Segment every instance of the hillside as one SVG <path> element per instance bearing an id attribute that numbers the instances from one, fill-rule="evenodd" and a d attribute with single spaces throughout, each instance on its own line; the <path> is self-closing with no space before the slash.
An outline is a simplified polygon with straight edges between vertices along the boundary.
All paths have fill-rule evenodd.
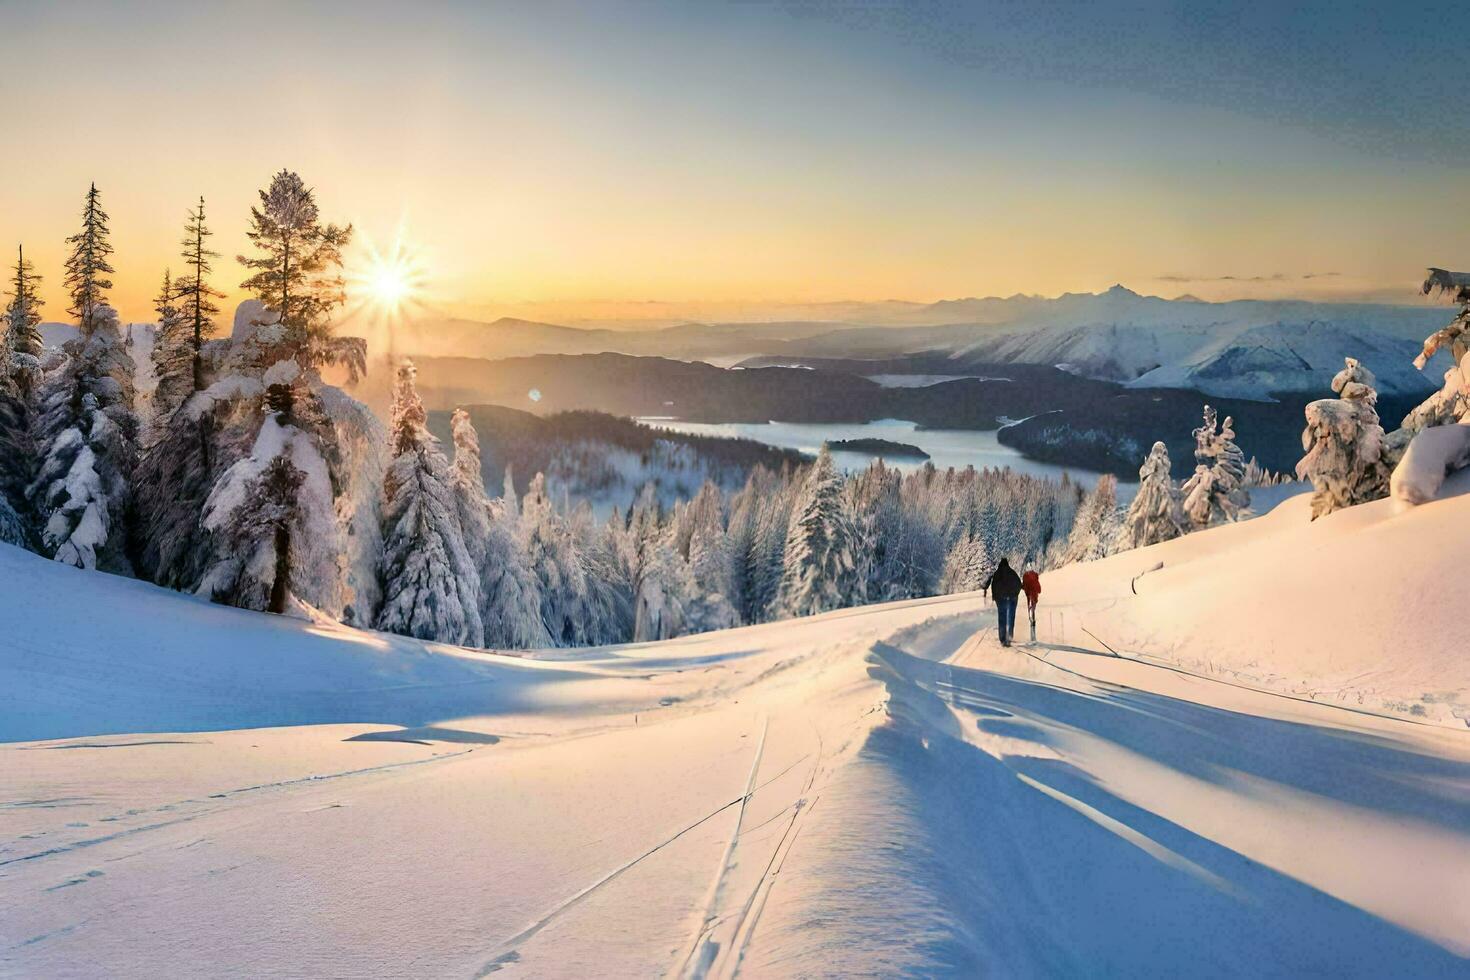
<path id="1" fill-rule="evenodd" d="M 1059 366 L 1086 377 L 1152 388 L 1190 388 L 1218 397 L 1265 399 L 1281 394 L 1323 393 L 1346 351 L 1358 357 L 1378 375 L 1381 394 L 1420 399 L 1436 386 L 1444 367 L 1433 365 L 1423 374 L 1411 366 L 1423 339 L 1450 319 L 1444 308 L 1434 306 L 1251 300 L 1211 303 L 1188 297 L 1169 300 L 1116 286 L 1100 294 L 1069 293 L 1053 298 L 1025 296 L 947 301 L 895 310 L 887 306 L 841 308 L 852 320 L 737 323 L 688 323 L 652 330 L 614 330 L 589 326 L 574 328 L 514 319 L 483 323 L 451 320 L 409 325 L 397 341 L 406 352 L 419 356 L 501 359 L 536 355 L 615 353 L 728 363 L 742 358 L 769 357 L 788 364 L 819 358 L 895 359 L 915 355 L 946 358 L 950 367 L 931 373 L 962 374 L 983 363 Z"/>
<path id="2" fill-rule="evenodd" d="M 955 975 L 1462 975 L 1470 962 L 1470 910 L 1458 899 L 1470 870 L 1470 679 L 1458 607 L 1439 593 L 1458 579 L 1470 526 L 1470 477 L 1458 477 L 1440 500 L 1399 515 L 1386 500 L 1307 523 L 1301 497 L 1263 518 L 1046 576 L 1039 646 L 1000 650 L 977 595 L 871 607 L 655 644 L 507 657 L 214 606 L 134 581 L 77 571 L 1 546 L 0 763 L 11 777 L 0 812 L 0 972 L 26 976 L 287 975 Z"/>
<path id="3" fill-rule="evenodd" d="M 709 437 L 651 429 L 632 420 L 598 412 L 574 411 L 542 416 L 500 405 L 464 405 L 478 434 L 482 453 L 482 475 L 487 487 L 502 488 L 508 467 L 518 493 L 524 493 L 535 474 L 545 474 L 553 497 L 565 492 L 575 501 L 587 500 L 626 507 L 648 482 L 653 482 L 668 500 L 692 498 L 706 478 L 729 490 L 743 484 L 751 469 L 759 465 L 775 471 L 807 461 L 802 454 L 743 439 Z M 428 426 L 446 447 L 452 444 L 449 412 L 431 412 Z"/>
<path id="4" fill-rule="evenodd" d="M 1304 404 L 1324 393 L 1284 395 L 1277 401 L 1214 397 L 1185 388 L 1145 389 L 1082 377 L 1047 365 L 973 363 L 968 370 L 975 375 L 911 388 L 886 385 L 865 376 L 871 366 L 850 358 L 818 360 L 800 367 L 760 365 L 731 369 L 662 358 L 603 354 L 543 356 L 492 361 L 463 358 L 426 358 L 418 360 L 420 388 L 431 407 L 447 410 L 459 405 L 493 404 L 545 415 L 569 411 L 596 411 L 636 417 L 667 417 L 704 422 L 749 422 L 852 423 L 894 418 L 915 422 L 922 428 L 990 431 L 1000 429 L 1000 441 L 1038 460 L 1116 474 L 1130 480 L 1153 441 L 1165 440 L 1180 476 L 1192 469 L 1193 430 L 1207 401 L 1235 419 L 1243 447 L 1270 469 L 1287 472 L 1299 458 Z M 1379 413 L 1392 426 L 1420 399 L 1386 396 L 1379 401 Z M 876 361 L 877 375 L 905 365 L 922 374 L 930 373 L 932 358 Z M 1029 420 L 1002 428 L 1005 420 Z"/>

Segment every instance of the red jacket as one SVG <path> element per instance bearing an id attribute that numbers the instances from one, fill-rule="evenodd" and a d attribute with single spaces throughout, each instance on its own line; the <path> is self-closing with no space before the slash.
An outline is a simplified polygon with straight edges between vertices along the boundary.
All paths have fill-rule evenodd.
<path id="1" fill-rule="evenodd" d="M 1041 586 L 1039 576 L 1034 570 L 1027 570 L 1022 577 L 1022 586 L 1030 604 L 1035 604 L 1041 592 Z"/>

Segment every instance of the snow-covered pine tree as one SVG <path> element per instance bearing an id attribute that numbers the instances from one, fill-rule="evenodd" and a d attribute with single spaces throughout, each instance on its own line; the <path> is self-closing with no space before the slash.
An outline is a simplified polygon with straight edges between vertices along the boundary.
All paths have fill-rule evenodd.
<path id="1" fill-rule="evenodd" d="M 484 486 L 481 449 L 478 436 L 470 416 L 463 408 L 456 408 L 451 417 L 451 432 L 454 452 L 451 464 L 450 483 L 466 548 L 477 567 L 482 567 L 488 546 L 491 522 L 491 510 Z"/>
<path id="2" fill-rule="evenodd" d="M 1067 545 L 1067 562 L 1084 562 L 1106 557 L 1116 536 L 1118 525 L 1116 491 L 1116 478 L 1108 473 L 1098 477 L 1097 483 L 1079 508 Z"/>
<path id="3" fill-rule="evenodd" d="M 1189 526 L 1182 508 L 1181 496 L 1171 477 L 1171 465 L 1165 443 L 1156 441 L 1139 471 L 1139 488 L 1123 520 L 1118 537 L 1119 547 L 1123 549 L 1138 548 L 1173 539 L 1187 533 Z"/>
<path id="4" fill-rule="evenodd" d="M 38 327 L 42 302 L 37 290 L 41 277 L 36 275 L 21 248 L 18 253 L 10 284 L 9 301 L 4 312 L 3 345 L 0 349 L 0 541 L 30 548 L 37 547 L 33 515 L 26 497 L 37 463 L 34 425 L 33 396 L 42 376 L 40 356 L 42 345 Z"/>
<path id="5" fill-rule="evenodd" d="M 225 295 L 210 285 L 209 277 L 212 272 L 212 261 L 220 255 L 209 249 L 205 242 L 213 234 L 205 223 L 205 201 L 201 195 L 197 208 L 189 212 L 182 242 L 185 274 L 176 281 L 180 318 L 188 330 L 194 391 L 203 390 L 206 386 L 203 345 L 215 330 L 214 317 L 220 312 L 214 301 Z"/>
<path id="6" fill-rule="evenodd" d="M 726 530 L 723 494 L 712 481 L 706 480 L 682 514 L 682 525 L 676 532 L 676 539 L 685 538 L 682 551 L 692 571 L 699 595 L 707 596 L 716 595 L 728 602 L 734 593 L 734 564 Z"/>
<path id="7" fill-rule="evenodd" d="M 35 464 L 35 449 L 31 430 L 30 407 L 14 386 L 0 385 L 0 542 L 36 549 L 37 545 L 33 517 L 26 499 L 26 490 L 33 476 L 32 471 Z"/>
<path id="8" fill-rule="evenodd" d="M 1470 274 L 1430 268 L 1422 285 L 1423 294 L 1442 294 L 1461 307 L 1451 322 L 1425 339 L 1422 349 L 1412 363 L 1422 371 L 1438 352 L 1447 351 L 1452 366 L 1443 374 L 1443 387 L 1406 415 L 1400 428 L 1389 433 L 1385 440 L 1385 465 L 1391 470 L 1395 468 L 1415 435 L 1427 428 L 1470 420 L 1470 322 Z"/>
<path id="9" fill-rule="evenodd" d="M 541 618 L 549 640 L 556 646 L 578 645 L 581 626 L 576 617 L 577 597 L 586 590 L 576 579 L 580 572 L 580 564 L 576 561 L 573 546 L 547 495 L 544 474 L 538 472 L 528 485 L 520 510 L 524 528 L 527 564 L 538 581 L 537 593 L 541 603 Z"/>
<path id="10" fill-rule="evenodd" d="M 1182 504 L 1186 515 L 1196 530 L 1238 520 L 1240 509 L 1240 479 L 1243 475 L 1243 461 L 1236 473 L 1234 453 L 1229 461 L 1222 464 L 1222 457 L 1227 453 L 1226 442 L 1218 427 L 1218 418 L 1213 406 L 1205 405 L 1203 412 L 1203 424 L 1192 432 L 1196 441 L 1195 457 L 1197 465 L 1195 473 L 1181 488 Z"/>
<path id="11" fill-rule="evenodd" d="M 791 512 L 784 551 L 784 563 L 778 605 L 782 617 L 811 615 L 863 602 L 866 583 L 860 579 L 855 551 L 857 543 L 846 502 L 842 477 L 836 470 L 829 450 L 824 445 L 816 460 L 809 468 Z"/>
<path id="12" fill-rule="evenodd" d="M 1305 455 L 1295 468 L 1299 477 L 1313 483 L 1312 520 L 1338 509 L 1387 497 L 1390 472 L 1384 458 L 1384 434 L 1376 410 L 1377 395 L 1372 373 L 1356 359 L 1345 358 L 1345 368 L 1332 379 L 1331 387 L 1340 397 L 1310 402 L 1305 408 L 1306 426 L 1302 438 Z"/>
<path id="13" fill-rule="evenodd" d="M 340 250 L 351 230 L 321 224 L 313 195 L 295 175 L 280 173 L 252 211 L 251 240 L 261 249 L 258 257 L 240 259 L 254 273 L 242 286 L 255 292 L 259 307 L 239 317 L 229 342 L 202 344 L 207 387 L 186 401 L 184 413 L 201 424 L 202 473 L 213 474 L 211 495 L 239 477 L 230 473 L 250 453 L 271 420 L 283 414 L 267 404 L 281 383 L 267 378 L 291 364 L 289 419 L 285 422 L 303 435 L 293 443 L 312 446 L 327 468 L 329 500 L 337 515 L 336 524 L 321 524 L 319 536 L 309 541 L 291 537 L 290 593 L 325 613 L 365 624 L 377 604 L 376 546 L 380 532 L 378 478 L 385 468 L 383 430 L 363 405 L 322 380 L 318 368 L 330 363 L 341 364 L 355 381 L 365 367 L 366 347 L 362 339 L 331 337 L 331 314 L 341 300 Z M 211 543 L 199 588 L 216 583 L 228 559 Z M 333 565 L 317 562 L 317 548 L 336 544 Z M 293 456 L 293 463 L 308 476 L 302 491 L 316 492 L 313 472 Z M 205 236 L 196 229 L 192 240 L 197 247 Z M 218 509 L 204 508 L 219 523 Z"/>
<path id="14" fill-rule="evenodd" d="M 195 389 L 194 354 L 189 340 L 188 325 L 184 322 L 177 302 L 177 285 L 167 270 L 153 308 L 158 315 L 151 355 L 156 386 L 153 393 L 152 427 L 155 432 L 164 428 L 177 410 Z"/>
<path id="15" fill-rule="evenodd" d="M 230 449 L 245 450 L 253 433 L 226 430 L 257 423 L 260 415 L 253 397 L 232 405 L 234 398 L 206 399 L 184 411 L 185 404 L 209 387 L 211 374 L 204 347 L 215 330 L 216 303 L 224 295 L 209 284 L 213 260 L 219 256 L 205 244 L 211 233 L 204 221 L 204 201 L 201 196 L 197 209 L 190 209 L 181 243 L 184 273 L 164 287 L 174 298 L 155 307 L 161 316 L 152 352 L 156 382 L 150 433 L 135 476 L 136 521 L 134 551 L 140 572 L 158 584 L 192 591 L 198 585 L 208 548 L 200 517 L 214 482 L 235 459 Z M 259 390 L 252 380 L 248 388 Z"/>
<path id="16" fill-rule="evenodd" d="M 398 369 L 393 401 L 390 440 L 392 459 L 384 478 L 382 513 L 384 546 L 379 566 L 383 600 L 374 623 L 377 629 L 458 645 L 479 646 L 483 644 L 478 570 L 466 547 L 449 465 L 426 426 L 426 413 L 415 386 L 415 369 L 411 361 L 405 361 Z"/>
<path id="17" fill-rule="evenodd" d="M 30 400 L 41 377 L 40 359 L 43 346 L 39 328 L 43 301 L 37 291 L 42 277 L 35 273 L 31 262 L 24 257 L 23 246 L 18 246 L 17 259 L 10 282 L 9 302 L 5 310 L 4 363 L 0 365 L 0 377 L 9 379 L 23 399 Z"/>
<path id="18" fill-rule="evenodd" d="M 37 474 L 29 489 L 30 499 L 43 524 L 42 541 L 46 553 L 67 564 L 128 574 L 133 571 L 126 555 L 126 519 L 132 473 L 136 462 L 137 420 L 133 413 L 133 363 L 125 348 L 116 314 L 108 305 L 81 301 L 97 291 L 83 282 L 75 295 L 90 313 L 81 325 L 81 337 L 66 344 L 67 360 L 44 382 L 38 431 L 43 448 Z"/>
<path id="19" fill-rule="evenodd" d="M 27 492 L 43 526 L 42 542 L 45 552 L 68 564 L 125 573 L 132 571 L 126 552 L 126 518 L 131 476 L 136 462 L 137 419 L 133 413 L 134 365 L 124 343 L 115 312 L 107 305 L 106 290 L 111 287 L 108 257 L 112 253 L 106 216 L 94 184 L 85 199 L 82 231 L 70 238 L 65 280 L 73 312 L 78 314 L 80 337 L 65 344 L 66 359 L 46 378 L 41 392 L 36 437 L 42 449 L 36 477 Z"/>
<path id="20" fill-rule="evenodd" d="M 365 370 L 366 344 L 359 338 L 334 337 L 331 331 L 331 314 L 345 299 L 345 287 L 341 272 L 341 252 L 351 238 L 352 228 L 322 223 L 314 194 L 296 173 L 283 170 L 274 176 L 268 188 L 259 191 L 260 205 L 251 208 L 251 223 L 247 236 L 260 252 L 259 256 L 238 256 L 239 263 L 256 272 L 240 285 L 264 301 L 284 330 L 284 341 L 292 357 L 308 371 L 333 362 L 345 366 L 354 378 Z"/>
<path id="21" fill-rule="evenodd" d="M 197 592 L 219 603 L 285 614 L 295 599 L 317 607 L 335 595 L 339 575 L 339 538 L 331 475 L 322 447 L 330 425 L 296 362 L 283 359 L 263 373 L 265 417 L 248 452 L 224 471 L 205 503 L 201 524 L 211 535 L 211 546 Z"/>
<path id="22" fill-rule="evenodd" d="M 513 481 L 507 467 L 502 498 L 492 503 L 488 500 L 484 486 L 480 444 L 470 416 L 462 409 L 456 409 L 451 420 L 454 454 L 451 469 L 451 483 L 467 550 L 479 573 L 480 611 L 485 646 L 501 649 L 530 649 L 551 645 L 542 619 L 539 583 L 528 567 Z"/>
<path id="23" fill-rule="evenodd" d="M 740 611 L 742 622 L 753 623 L 764 622 L 775 617 L 784 563 L 784 551 L 793 496 L 789 473 L 776 474 L 762 467 L 751 472 L 732 512 L 749 511 L 742 519 L 750 524 L 744 553 L 735 556 L 740 568 L 742 603 Z"/>
<path id="24" fill-rule="evenodd" d="M 542 604 L 541 583 L 531 569 L 511 472 L 507 466 L 501 499 L 492 508 L 492 519 L 488 529 L 481 579 L 482 599 L 481 614 L 486 646 L 504 649 L 532 649 L 554 645 L 541 616 Z"/>
<path id="25" fill-rule="evenodd" d="M 1250 507 L 1250 496 L 1244 481 L 1246 465 L 1245 454 L 1236 443 L 1232 417 L 1227 416 L 1222 424 L 1219 439 L 1219 454 L 1216 465 L 1220 473 L 1218 483 L 1228 487 L 1228 497 L 1237 515 Z"/>
<path id="26" fill-rule="evenodd" d="M 636 582 L 633 641 L 640 642 L 669 639 L 692 631 L 690 608 L 696 598 L 697 587 L 687 563 L 678 555 L 673 524 L 662 528 L 656 518 L 644 525 L 645 532 L 638 546 L 639 561 Z"/>
<path id="27" fill-rule="evenodd" d="M 992 569 L 992 563 L 986 551 L 983 540 L 978 534 L 966 534 L 953 547 L 946 559 L 939 590 L 945 594 L 950 594 L 975 591 L 981 589 Z"/>

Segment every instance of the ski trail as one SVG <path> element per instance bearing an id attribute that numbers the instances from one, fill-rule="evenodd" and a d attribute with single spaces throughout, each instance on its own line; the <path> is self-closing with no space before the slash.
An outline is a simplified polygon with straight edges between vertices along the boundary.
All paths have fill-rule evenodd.
<path id="1" fill-rule="evenodd" d="M 475 975 L 477 980 L 497 971 L 507 964 L 519 959 L 516 947 L 533 937 L 553 921 L 556 917 L 580 903 L 603 886 L 613 881 L 642 861 L 732 807 L 743 804 L 749 795 L 743 795 L 731 800 L 678 831 L 664 840 L 598 879 L 554 907 L 540 918 L 519 932 L 499 944 L 497 948 L 506 950 L 485 963 Z"/>
<path id="2" fill-rule="evenodd" d="M 185 806 L 205 806 L 202 810 L 151 824 L 120 830 L 112 834 L 75 841 L 17 857 L 0 860 L 0 867 L 38 860 L 103 844 L 116 840 L 198 819 L 223 811 L 224 807 L 217 803 L 240 795 L 326 782 L 376 773 L 383 773 L 452 759 L 474 752 L 474 748 L 425 758 L 323 774 L 317 774 L 238 788 L 211 795 L 205 799 L 194 798 L 115 816 L 99 818 L 96 822 L 106 823 L 147 814 L 168 813 Z"/>
<path id="3" fill-rule="evenodd" d="M 738 973 L 749 942 L 754 932 L 771 890 L 800 833 L 804 816 L 815 806 L 821 796 L 808 800 L 821 766 L 824 753 L 824 743 L 820 731 L 813 726 L 813 732 L 818 742 L 817 757 L 798 798 L 792 805 L 793 812 L 765 867 L 741 909 L 731 934 L 731 941 L 727 950 L 719 951 L 709 969 L 715 977 L 732 978 Z"/>
<path id="4" fill-rule="evenodd" d="M 705 975 L 719 950 L 718 945 L 706 937 L 715 920 L 719 895 L 739 838 L 748 801 L 756 790 L 756 782 L 769 729 L 769 717 L 764 717 L 762 724 L 762 730 L 733 830 L 721 858 L 706 898 L 700 926 L 686 955 L 680 972 L 684 977 L 699 978 Z"/>

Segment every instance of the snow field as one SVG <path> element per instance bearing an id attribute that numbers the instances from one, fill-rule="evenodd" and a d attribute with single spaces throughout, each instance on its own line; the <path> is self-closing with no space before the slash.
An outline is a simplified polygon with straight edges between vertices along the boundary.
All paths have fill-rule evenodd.
<path id="1" fill-rule="evenodd" d="M 83 572 L 0 547 L 0 612 L 12 626 L 0 654 L 0 772 L 17 775 L 0 795 L 0 973 L 21 975 L 648 976 L 1056 975 L 1455 976 L 1470 968 L 1470 911 L 1459 898 L 1470 872 L 1470 737 L 1459 714 L 1469 688 L 1454 608 L 1434 592 L 1463 555 L 1470 477 L 1456 476 L 1437 501 L 1401 514 L 1386 500 L 1307 521 L 1302 495 L 1260 518 L 1045 575 L 1041 645 L 999 649 L 988 608 L 977 595 L 910 601 L 646 644 L 505 656 L 219 607 L 134 581 Z"/>

